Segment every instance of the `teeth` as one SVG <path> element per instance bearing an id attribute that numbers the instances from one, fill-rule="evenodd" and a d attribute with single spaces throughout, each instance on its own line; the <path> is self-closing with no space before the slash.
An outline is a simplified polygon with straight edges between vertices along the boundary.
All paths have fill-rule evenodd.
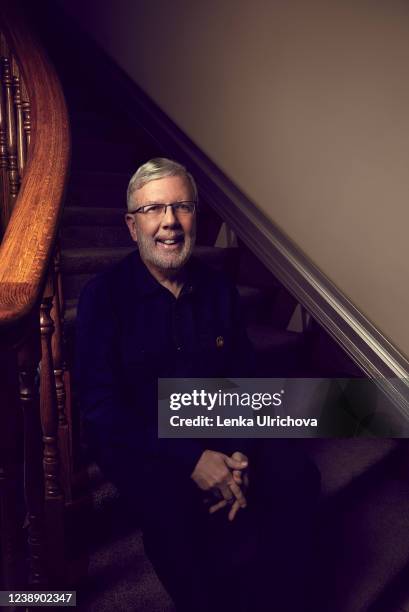
<path id="1" fill-rule="evenodd" d="M 163 242 L 165 244 L 169 244 L 169 245 L 177 243 L 177 240 L 163 240 L 160 242 Z"/>

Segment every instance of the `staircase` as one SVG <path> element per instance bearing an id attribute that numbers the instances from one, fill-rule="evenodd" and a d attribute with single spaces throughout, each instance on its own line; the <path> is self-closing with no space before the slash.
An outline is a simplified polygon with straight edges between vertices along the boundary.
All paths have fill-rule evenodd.
<path id="1" fill-rule="evenodd" d="M 409 573 L 409 456 L 406 442 L 394 440 L 307 440 L 293 442 L 304 445 L 321 469 L 323 483 L 323 497 L 317 524 L 317 612 L 409 612 L 408 589 L 404 579 Z M 85 74 L 83 79 L 53 50 L 66 93 L 72 125 L 72 170 L 61 229 L 63 286 L 65 299 L 65 331 L 68 359 L 72 366 L 74 354 L 76 306 L 81 287 L 95 274 L 114 264 L 134 248 L 123 220 L 126 188 L 130 176 L 140 164 L 152 157 L 167 155 L 167 151 L 157 146 L 144 131 L 130 124 L 95 91 L 89 89 Z M 248 331 L 257 351 L 260 376 L 355 376 L 357 369 L 317 325 L 312 326 L 313 331 L 288 331 L 287 327 L 297 305 L 294 300 L 263 265 L 240 242 L 238 247 L 214 247 L 222 222 L 204 200 L 200 209 L 198 243 L 195 254 L 215 267 L 225 270 L 236 282 L 248 322 Z M 105 481 L 95 465 L 87 463 L 86 451 L 77 438 L 77 446 L 82 452 L 78 473 L 78 486 L 87 484 L 89 495 L 72 504 L 72 555 L 82 556 L 88 546 L 89 572 L 78 587 L 79 609 L 89 611 L 109 609 L 114 605 L 124 610 L 172 612 L 172 604 L 143 554 L 140 531 L 121 505 L 114 488 Z"/>

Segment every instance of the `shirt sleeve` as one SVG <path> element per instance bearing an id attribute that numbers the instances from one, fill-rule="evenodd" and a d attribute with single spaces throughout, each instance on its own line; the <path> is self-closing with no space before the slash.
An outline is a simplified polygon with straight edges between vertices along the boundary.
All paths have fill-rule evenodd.
<path id="1" fill-rule="evenodd" d="M 203 450 L 198 440 L 176 440 L 158 439 L 157 429 L 154 425 L 141 427 L 138 421 L 136 412 L 123 395 L 123 387 L 121 383 L 120 334 L 120 327 L 112 301 L 108 285 L 103 277 L 97 277 L 86 286 L 81 295 L 78 306 L 76 334 L 76 362 L 75 377 L 86 440 L 95 459 L 105 473 L 119 488 L 129 486 L 129 481 L 139 462 L 147 462 L 154 457 L 159 457 L 176 462 L 188 477 L 191 474 Z M 136 385 L 143 384 L 143 381 L 135 381 Z"/>

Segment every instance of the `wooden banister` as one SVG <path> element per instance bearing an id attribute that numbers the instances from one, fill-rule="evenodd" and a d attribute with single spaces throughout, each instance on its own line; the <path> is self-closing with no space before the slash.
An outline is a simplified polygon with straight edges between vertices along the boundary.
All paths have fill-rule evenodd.
<path id="1" fill-rule="evenodd" d="M 18 1 L 3 1 L 0 7 L 0 201 L 3 236 L 0 251 L 0 432 L 11 431 L 10 436 L 0 435 L 0 587 L 9 589 L 63 585 L 65 573 L 64 515 L 65 501 L 71 499 L 71 434 L 65 414 L 70 412 L 69 374 L 65 366 L 62 333 L 62 296 L 57 239 L 69 164 L 70 146 L 68 115 L 62 91 L 57 75 L 24 19 Z M 26 529 L 25 546 L 21 534 L 23 523 Z M 23 498 L 25 519 L 21 515 Z"/>
<path id="2" fill-rule="evenodd" d="M 24 102 L 24 130 L 30 134 L 30 145 L 21 183 L 0 248 L 0 326 L 4 327 L 17 321 L 30 312 L 39 298 L 55 242 L 67 178 L 70 152 L 70 139 L 67 108 L 55 70 L 33 36 L 13 2 L 2 3 L 0 15 L 0 26 L 8 45 L 17 61 L 29 102 Z"/>

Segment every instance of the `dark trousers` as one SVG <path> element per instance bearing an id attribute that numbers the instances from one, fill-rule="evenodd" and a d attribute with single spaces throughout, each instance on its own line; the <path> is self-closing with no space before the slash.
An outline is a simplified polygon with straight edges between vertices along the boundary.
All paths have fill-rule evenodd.
<path id="1" fill-rule="evenodd" d="M 319 493 L 319 472 L 301 451 L 297 440 L 258 440 L 250 456 L 248 506 L 240 510 L 232 523 L 227 520 L 227 508 L 210 515 L 203 501 L 204 495 L 190 478 L 182 475 L 176 464 L 172 465 L 167 461 L 152 461 L 138 472 L 138 509 L 142 518 L 145 549 L 160 579 L 174 601 L 178 612 L 253 612 L 264 611 L 287 612 L 303 612 L 309 610 L 314 588 L 310 571 L 313 546 L 313 531 L 314 515 Z"/>

